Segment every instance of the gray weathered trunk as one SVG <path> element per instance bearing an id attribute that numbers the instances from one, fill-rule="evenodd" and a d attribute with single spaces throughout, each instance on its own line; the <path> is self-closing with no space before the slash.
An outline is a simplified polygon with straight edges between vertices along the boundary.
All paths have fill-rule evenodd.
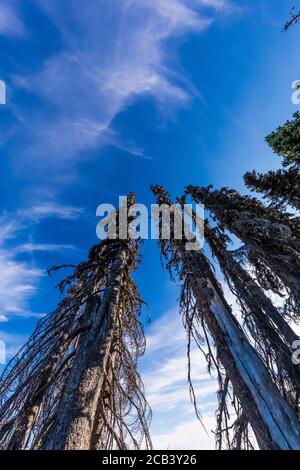
<path id="1" fill-rule="evenodd" d="M 101 401 L 101 396 L 104 374 L 110 359 L 112 339 L 113 339 L 115 322 L 118 311 L 119 293 L 119 288 L 122 276 L 122 271 L 126 264 L 126 252 L 122 249 L 116 258 L 102 302 L 95 307 L 91 314 L 91 328 L 79 345 L 73 366 L 69 376 L 59 408 L 50 432 L 43 446 L 45 450 L 57 449 L 82 450 L 90 448 L 92 433 L 98 402 Z"/>
<path id="2" fill-rule="evenodd" d="M 297 415 L 287 401 L 283 398 L 258 354 L 251 345 L 231 311 L 225 299 L 221 288 L 215 277 L 210 264 L 201 250 L 191 252 L 186 250 L 185 244 L 186 238 L 182 241 L 173 240 L 169 241 L 160 240 L 162 253 L 168 261 L 167 265 L 170 272 L 174 270 L 184 282 L 181 304 L 182 314 L 186 309 L 186 327 L 190 333 L 191 323 L 195 323 L 194 330 L 200 325 L 206 324 L 214 341 L 218 353 L 218 357 L 224 368 L 243 410 L 243 420 L 249 421 L 257 439 L 258 444 L 261 449 L 300 449 L 300 426 Z M 152 189 L 159 204 L 172 204 L 168 193 L 160 186 L 154 186 Z M 206 197 L 209 191 L 205 188 L 198 194 L 199 188 L 187 187 L 197 201 L 203 202 L 202 195 Z M 196 312 L 190 299 L 191 295 L 190 290 L 195 301 Z M 218 195 L 213 202 L 218 207 L 219 200 Z M 185 198 L 178 201 L 184 205 Z M 198 322 L 194 318 L 195 312 L 198 316 Z M 195 331 L 196 338 L 201 332 Z M 219 212 L 223 211 L 220 206 Z"/>
<path id="3" fill-rule="evenodd" d="M 201 254 L 195 255 L 189 255 L 188 268 L 193 274 L 191 280 L 196 301 L 201 302 L 201 308 L 203 312 L 203 300 L 207 304 L 206 314 L 206 320 L 217 345 L 220 340 L 226 345 L 224 356 L 219 357 L 233 383 L 236 394 L 245 410 L 259 444 L 262 449 L 300 449 L 300 426 L 297 416 L 289 405 L 280 394 L 263 363 L 245 336 L 231 312 L 229 307 L 224 299 L 219 287 L 211 276 L 203 277 L 205 272 L 201 274 L 201 266 L 207 270 L 207 262 L 203 259 Z M 231 362 L 234 366 L 235 372 L 227 370 Z M 247 404 L 250 395 L 251 399 Z M 252 409 L 253 401 L 255 405 Z"/>
<path id="4" fill-rule="evenodd" d="M 280 384 L 287 393 L 291 395 L 291 403 L 295 404 L 295 402 L 300 391 L 300 372 L 298 367 L 293 365 L 291 359 L 293 342 L 299 338 L 264 292 L 251 276 L 235 259 L 232 253 L 226 249 L 224 235 L 211 227 L 207 224 L 206 227 L 206 237 L 213 253 L 217 258 L 222 271 L 232 290 L 241 306 L 245 315 L 246 324 L 256 331 L 249 332 L 253 334 L 256 344 L 263 353 L 264 359 L 268 361 L 268 365 L 275 360 L 277 371 L 276 383 Z M 286 377 L 290 383 L 285 385 Z M 252 327 L 254 322 L 255 328 Z M 291 390 L 291 383 L 293 386 Z"/>
<path id="5" fill-rule="evenodd" d="M 240 239 L 246 246 L 249 258 L 253 265 L 262 271 L 262 265 L 268 267 L 288 290 L 295 305 L 295 314 L 300 312 L 300 254 L 299 223 L 296 219 L 291 220 L 287 214 L 265 206 L 256 199 L 239 195 L 236 191 L 225 189 L 218 191 L 211 191 L 207 188 L 189 186 L 187 190 L 196 202 L 201 202 L 213 213 L 220 223 Z"/>

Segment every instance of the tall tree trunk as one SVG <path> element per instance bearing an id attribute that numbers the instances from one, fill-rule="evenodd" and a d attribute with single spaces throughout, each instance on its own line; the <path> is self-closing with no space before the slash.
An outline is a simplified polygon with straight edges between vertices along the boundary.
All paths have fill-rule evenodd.
<path id="1" fill-rule="evenodd" d="M 197 306 L 206 295 L 207 309 L 206 321 L 217 345 L 221 337 L 227 347 L 225 363 L 230 353 L 240 380 L 234 378 L 232 383 L 236 382 L 238 386 L 235 392 L 244 410 L 248 410 L 247 417 L 257 438 L 258 443 L 262 449 L 270 449 L 278 447 L 280 449 L 300 449 L 300 425 L 295 413 L 273 384 L 270 375 L 257 354 L 247 339 L 231 312 L 230 308 L 224 299 L 223 295 L 214 279 L 213 274 L 208 272 L 207 262 L 195 254 L 188 256 L 195 258 L 188 261 L 185 269 L 189 272 L 193 272 L 194 281 L 192 287 Z M 250 395 L 253 399 L 246 403 L 245 398 L 247 394 L 247 401 Z M 232 377 L 232 371 L 226 370 L 227 374 Z M 241 386 L 243 382 L 244 393 L 241 393 Z M 253 407 L 253 400 L 256 405 Z M 189 274 L 189 279 L 193 275 Z"/>
<path id="2" fill-rule="evenodd" d="M 242 309 L 243 318 L 258 351 L 277 386 L 293 407 L 298 412 L 300 387 L 300 369 L 292 363 L 291 358 L 293 351 L 293 343 L 298 340 L 298 336 L 264 292 L 247 271 L 236 260 L 233 252 L 226 250 L 230 239 L 219 226 L 212 228 L 206 220 L 205 227 L 205 236 L 211 249 L 213 256 L 217 259 L 226 280 Z M 193 212 L 192 217 L 196 218 Z"/>
<path id="3" fill-rule="evenodd" d="M 79 345 L 71 372 L 55 419 L 50 433 L 42 448 L 47 450 L 56 449 L 75 449 L 80 450 L 89 449 L 98 401 L 102 399 L 101 395 L 105 374 L 114 344 L 113 340 L 120 299 L 120 285 L 122 281 L 122 276 L 127 260 L 126 252 L 123 248 L 118 254 L 114 262 L 114 266 L 110 275 L 107 288 L 102 302 L 93 309 L 92 315 L 91 329 Z"/>
<path id="4" fill-rule="evenodd" d="M 139 242 L 129 237 L 125 240 L 105 240 L 91 249 L 88 260 L 76 266 L 73 273 L 59 284 L 61 291 L 66 294 L 54 312 L 39 322 L 31 338 L 8 365 L 0 380 L 0 446 L 4 449 L 16 448 L 47 449 L 85 449 L 96 448 L 115 449 L 152 447 L 149 431 L 150 411 L 144 393 L 142 382 L 137 370 L 137 362 L 145 349 L 145 339 L 143 329 L 138 319 L 142 303 L 131 273 L 138 266 Z M 128 199 L 129 207 L 134 201 L 132 194 Z"/>
<path id="5" fill-rule="evenodd" d="M 259 280 L 265 286 L 278 293 L 280 287 L 276 281 L 275 276 L 279 279 L 289 292 L 291 299 L 290 314 L 300 315 L 300 228 L 298 219 L 292 219 L 286 214 L 264 206 L 256 199 L 240 195 L 235 191 L 224 188 L 219 191 L 212 191 L 208 188 L 189 186 L 186 190 L 196 202 L 202 203 L 212 212 L 219 222 L 234 234 L 245 244 L 249 258 L 257 270 Z"/>
<path id="6" fill-rule="evenodd" d="M 183 292 L 181 301 L 182 311 L 186 310 L 188 328 L 198 320 L 198 324 L 204 322 L 207 326 L 216 346 L 220 360 L 233 386 L 235 394 L 239 400 L 246 418 L 250 423 L 261 449 L 300 449 L 300 425 L 294 411 L 281 395 L 271 379 L 270 375 L 259 356 L 249 342 L 232 313 L 225 299 L 220 286 L 216 280 L 209 264 L 201 251 L 193 252 L 185 251 L 185 241 L 172 239 L 168 241 L 160 240 L 162 254 L 169 260 L 168 265 L 170 270 L 174 270 L 184 282 L 186 291 L 191 291 L 194 299 L 198 318 L 195 320 L 194 313 L 189 316 L 189 311 L 194 312 L 191 301 L 191 293 Z M 159 204 L 171 204 L 169 196 L 161 186 L 151 187 Z M 196 331 L 196 335 L 201 333 Z"/>

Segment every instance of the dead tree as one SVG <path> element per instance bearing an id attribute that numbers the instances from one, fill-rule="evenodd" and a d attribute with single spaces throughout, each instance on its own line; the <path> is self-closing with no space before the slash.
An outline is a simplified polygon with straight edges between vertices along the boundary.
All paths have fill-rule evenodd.
<path id="1" fill-rule="evenodd" d="M 240 195 L 237 191 L 225 188 L 218 190 L 212 191 L 210 187 L 202 187 L 188 186 L 187 191 L 195 201 L 204 205 L 222 225 L 239 238 L 244 244 L 244 253 L 255 267 L 257 280 L 263 288 L 281 295 L 284 288 L 289 292 L 289 299 L 286 304 L 286 313 L 299 319 L 300 309 L 300 228 L 299 219 L 291 216 L 285 212 L 279 211 L 271 207 L 266 207 L 257 199 Z"/>
<path id="2" fill-rule="evenodd" d="M 234 257 L 234 252 L 228 250 L 227 246 L 230 241 L 229 237 L 221 230 L 219 226 L 213 227 L 206 220 L 205 229 L 205 236 L 213 255 L 217 260 L 229 287 L 240 305 L 245 325 L 254 344 L 256 350 L 262 358 L 269 372 L 282 394 L 286 398 L 296 411 L 298 412 L 300 388 L 300 372 L 298 366 L 292 364 L 291 357 L 293 352 L 292 345 L 299 337 L 285 320 L 281 313 L 273 304 L 249 273 Z"/>
<path id="3" fill-rule="evenodd" d="M 220 385 L 217 436 L 217 447 L 222 449 L 222 438 L 228 448 L 252 447 L 248 434 L 248 422 L 254 432 L 260 449 L 300 449 L 300 427 L 297 416 L 292 408 L 282 396 L 277 388 L 273 383 L 271 377 L 259 356 L 249 342 L 231 311 L 220 286 L 215 277 L 210 264 L 201 251 L 186 251 L 185 239 L 177 240 L 174 236 L 174 229 L 169 240 L 160 239 L 160 243 L 162 254 L 168 261 L 167 266 L 171 274 L 178 276 L 182 283 L 181 302 L 181 310 L 188 335 L 188 350 L 193 337 L 201 350 L 201 329 L 208 349 L 206 354 L 209 370 L 215 365 Z M 237 419 L 233 425 L 234 433 L 233 438 L 229 438 L 229 413 L 226 401 L 229 390 L 229 383 L 231 383 L 235 397 L 233 401 L 237 414 Z M 171 202 L 169 196 L 161 186 L 155 186 L 151 188 L 156 196 L 157 204 L 170 206 Z M 212 338 L 217 353 L 214 353 L 210 338 Z M 193 389 L 191 388 L 192 397 L 195 401 Z"/>
<path id="4" fill-rule="evenodd" d="M 137 360 L 144 353 L 145 341 L 142 327 L 138 319 L 141 307 L 141 300 L 131 273 L 136 269 L 139 255 L 139 241 L 127 239 L 105 240 L 92 248 L 87 261 L 78 265 L 70 276 L 59 285 L 65 296 L 54 312 L 41 320 L 28 342 L 6 367 L 0 382 L 0 444 L 2 449 L 101 449 L 152 448 L 148 429 L 150 411 L 144 395 L 142 382 L 137 370 Z M 133 194 L 128 203 L 133 204 Z"/>

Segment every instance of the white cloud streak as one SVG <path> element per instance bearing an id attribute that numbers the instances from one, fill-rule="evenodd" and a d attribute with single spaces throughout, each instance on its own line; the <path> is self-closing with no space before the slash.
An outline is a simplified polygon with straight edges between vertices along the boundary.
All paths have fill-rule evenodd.
<path id="1" fill-rule="evenodd" d="M 0 340 L 4 342 L 5 346 L 5 356 L 6 363 L 17 353 L 26 341 L 29 338 L 25 335 L 18 334 L 12 333 L 8 333 L 4 331 L 0 330 Z M 1 373 L 5 365 L 4 363 L 2 366 L 0 364 L 0 373 Z"/>
<path id="2" fill-rule="evenodd" d="M 53 217 L 65 220 L 74 220 L 79 218 L 84 212 L 83 208 L 76 207 L 58 204 L 58 203 L 49 202 L 43 204 L 34 206 L 30 208 L 20 210 L 17 215 L 22 219 L 26 218 L 27 220 L 29 219 L 35 222 L 39 222 L 43 219 Z"/>
<path id="3" fill-rule="evenodd" d="M 21 19 L 18 14 L 18 8 L 19 2 L 12 0 L 6 1 L 8 0 L 2 0 L 0 4 L 0 34 L 9 37 L 23 37 L 26 33 L 26 29 Z"/>
<path id="4" fill-rule="evenodd" d="M 11 258 L 6 250 L 0 248 L 0 312 L 6 317 L 11 314 L 18 315 L 23 315 L 25 311 L 24 309 L 27 299 L 35 293 L 37 288 L 36 285 L 37 280 L 44 274 L 38 269 L 30 266 L 26 263 L 17 261 Z"/>
<path id="5" fill-rule="evenodd" d="M 6 240 L 15 238 L 16 232 L 20 227 L 17 221 L 8 218 L 8 216 L 2 216 L 0 219 L 1 230 L 0 237 L 0 311 L 2 322 L 6 321 L 9 315 L 29 315 L 25 308 L 26 302 L 30 296 L 36 292 L 36 284 L 43 274 L 39 269 L 29 266 L 28 263 L 18 261 L 14 259 L 14 254 L 4 246 Z"/>
<path id="6" fill-rule="evenodd" d="M 210 435 L 208 435 L 195 419 L 189 419 L 176 425 L 167 432 L 160 432 L 154 435 L 153 440 L 154 448 L 158 450 L 214 450 L 214 443 Z M 203 419 L 206 428 L 209 432 L 215 429 L 215 417 L 212 415 L 206 415 Z"/>
<path id="7" fill-rule="evenodd" d="M 67 244 L 37 243 L 30 242 L 24 243 L 19 243 L 19 235 L 22 231 L 40 222 L 46 218 L 53 217 L 68 220 L 78 219 L 82 213 L 82 209 L 74 207 L 50 203 L 46 203 L 31 208 L 23 209 L 18 211 L 15 217 L 11 216 L 7 214 L 0 216 L 0 322 L 6 322 L 12 316 L 35 317 L 39 318 L 45 314 L 30 312 L 27 307 L 28 301 L 37 291 L 39 282 L 45 273 L 33 264 L 25 261 L 19 261 L 16 255 L 23 254 L 32 254 L 36 252 L 45 252 L 56 251 L 75 250 L 76 246 Z M 7 242 L 13 239 L 18 240 L 18 244 L 14 247 L 5 246 Z"/>
<path id="8" fill-rule="evenodd" d="M 156 449 L 189 449 L 214 448 L 214 437 L 210 430 L 215 429 L 214 412 L 217 407 L 216 393 L 217 389 L 217 382 L 209 376 L 204 357 L 196 348 L 192 348 L 192 369 L 193 383 L 206 432 L 196 417 L 193 406 L 190 400 L 187 379 L 187 368 L 186 335 L 177 309 L 175 307 L 152 324 L 147 333 L 147 348 L 145 357 L 142 363 L 142 377 L 145 384 L 146 396 L 153 410 L 152 437 Z"/>
<path id="9" fill-rule="evenodd" d="M 194 91 L 192 85 L 189 86 L 187 80 L 172 71 L 167 65 L 168 57 L 165 40 L 175 36 L 204 31 L 210 24 L 213 18 L 206 16 L 206 8 L 211 7 L 217 12 L 226 2 L 212 1 L 189 2 L 185 0 L 124 0 L 120 2 L 107 2 L 103 0 L 94 0 L 85 3 L 84 8 L 80 0 L 69 0 L 62 9 L 61 0 L 36 0 L 37 4 L 45 11 L 59 30 L 63 39 L 64 47 L 60 52 L 45 61 L 39 73 L 31 76 L 15 77 L 15 86 L 23 87 L 35 94 L 47 105 L 51 107 L 51 118 L 42 110 L 31 116 L 30 123 L 20 108 L 17 113 L 20 121 L 31 142 L 22 153 L 22 158 L 34 158 L 38 162 L 43 154 L 42 166 L 45 172 L 50 167 L 60 169 L 65 163 L 84 157 L 84 152 L 106 143 L 114 143 L 113 119 L 135 99 L 146 94 L 154 97 L 163 107 L 165 111 L 171 108 L 186 105 Z M 135 152 L 134 147 L 123 147 L 134 155 L 141 155 L 141 151 Z M 69 174 L 73 170 L 69 166 Z"/>
<path id="10" fill-rule="evenodd" d="M 18 246 L 14 249 L 11 251 L 15 254 L 14 255 L 22 253 L 44 252 L 56 251 L 75 250 L 76 250 L 76 246 L 75 245 L 63 244 L 42 244 L 30 243 L 26 243 Z"/>

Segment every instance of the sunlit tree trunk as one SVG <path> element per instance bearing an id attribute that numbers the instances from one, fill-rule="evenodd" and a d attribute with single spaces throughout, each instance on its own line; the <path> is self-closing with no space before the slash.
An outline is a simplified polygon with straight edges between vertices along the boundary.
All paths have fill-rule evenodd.
<path id="1" fill-rule="evenodd" d="M 274 380 L 293 406 L 298 410 L 298 398 L 300 390 L 300 372 L 298 367 L 294 365 L 291 360 L 292 352 L 292 345 L 298 338 L 295 332 L 284 319 L 282 315 L 251 276 L 235 259 L 233 253 L 227 250 L 226 244 L 229 240 L 227 236 L 217 227 L 213 228 L 206 222 L 205 231 L 206 239 L 209 244 L 213 254 L 217 259 L 225 278 L 241 307 L 244 319 L 252 337 L 256 347 L 270 371 Z"/>

